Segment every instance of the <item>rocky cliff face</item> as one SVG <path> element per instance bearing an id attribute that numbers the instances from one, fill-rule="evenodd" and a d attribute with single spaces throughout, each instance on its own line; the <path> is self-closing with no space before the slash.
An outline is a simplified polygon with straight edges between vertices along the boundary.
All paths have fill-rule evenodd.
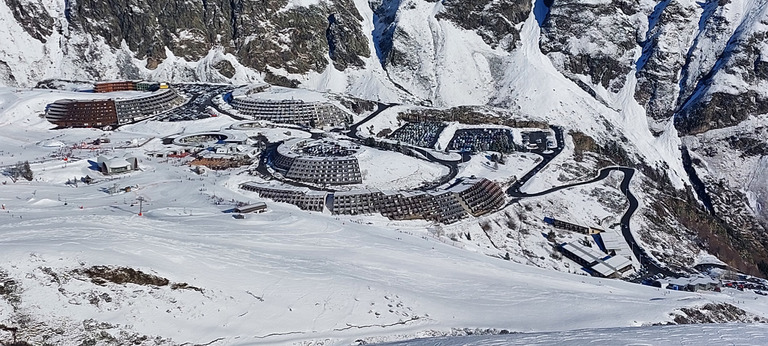
<path id="1" fill-rule="evenodd" d="M 657 133 L 663 130 L 667 121 L 676 113 L 675 124 L 681 133 L 700 133 L 708 130 L 736 125 L 750 116 L 768 112 L 765 89 L 766 83 L 766 22 L 766 3 L 710 0 L 703 3 L 688 1 L 656 1 L 622 0 L 589 2 L 564 0 L 554 1 L 542 26 L 541 47 L 561 72 L 589 91 L 594 87 L 602 87 L 615 94 L 627 85 L 627 74 L 634 72 L 637 79 L 635 98 L 645 109 L 650 119 L 651 130 Z"/>
<path id="2" fill-rule="evenodd" d="M 645 110 L 649 130 L 655 136 L 661 136 L 674 125 L 678 133 L 685 135 L 684 142 L 694 147 L 695 162 L 689 166 L 689 173 L 701 176 L 703 188 L 699 190 L 699 197 L 709 209 L 709 221 L 699 224 L 685 220 L 689 212 L 678 211 L 681 220 L 703 239 L 701 243 L 734 259 L 742 258 L 766 268 L 765 209 L 764 184 L 755 184 L 756 179 L 764 179 L 762 174 L 753 170 L 764 160 L 766 139 L 752 130 L 762 128 L 768 108 L 768 97 L 765 68 L 768 54 L 767 17 L 768 2 L 719 1 L 713 0 L 703 2 L 681 1 L 606 0 L 589 2 L 561 0 L 553 2 L 542 25 L 540 47 L 560 72 L 603 104 L 612 107 L 625 106 L 617 102 L 625 90 L 633 91 L 635 101 Z M 725 169 L 736 162 L 738 169 Z"/>
<path id="3" fill-rule="evenodd" d="M 23 3 L 18 0 L 8 0 L 7 2 L 12 12 L 13 16 L 24 28 L 27 33 L 34 38 L 42 42 L 46 42 L 48 35 L 49 37 L 54 29 L 54 20 L 45 9 L 43 4 L 39 2 L 35 2 Z"/>
<path id="4" fill-rule="evenodd" d="M 370 2 L 375 26 L 373 37 L 379 59 L 391 82 L 411 95 L 428 103 L 438 106 L 487 103 L 493 95 L 495 86 L 503 72 L 500 62 L 519 45 L 521 24 L 531 15 L 531 2 L 526 0 L 511 0 L 493 1 L 485 0 L 457 1 L 450 0 L 439 2 L 420 0 L 384 0 Z M 454 90 L 460 85 L 463 92 L 457 95 Z"/>
<path id="5" fill-rule="evenodd" d="M 542 26 L 542 33 L 540 45 L 542 52 L 548 56 L 556 67 L 571 79 L 589 84 L 584 88 L 601 87 L 615 93 L 625 85 L 627 73 L 631 72 L 638 40 L 638 32 L 639 6 L 635 0 L 586 2 L 575 0 L 554 1 Z"/>
<path id="6" fill-rule="evenodd" d="M 127 0 L 73 0 L 69 8 L 67 17 L 72 29 L 90 36 L 103 38 L 110 47 L 119 49 L 124 40 L 137 59 L 147 59 L 147 67 L 151 69 L 167 57 L 166 47 L 175 55 L 190 61 L 197 61 L 206 55 L 211 48 L 219 46 L 235 56 L 246 66 L 263 72 L 268 67 L 285 70 L 290 73 L 303 74 L 311 70 L 322 71 L 330 59 L 339 70 L 351 66 L 363 66 L 360 56 L 368 57 L 370 53 L 360 26 L 360 15 L 350 0 L 325 1 L 306 7 L 290 7 L 287 0 L 246 1 L 234 0 L 215 0 L 198 2 L 182 1 L 158 1 L 143 3 Z"/>
<path id="7" fill-rule="evenodd" d="M 472 30 L 482 37 L 484 41 L 493 48 L 500 46 L 506 50 L 513 50 L 520 38 L 519 31 L 519 26 L 529 15 L 531 11 L 531 2 L 524 0 L 505 0 L 501 1 L 481 0 L 447 0 L 442 2 L 444 9 L 436 14 L 436 18 L 449 20 L 467 30 Z"/>
<path id="8" fill-rule="evenodd" d="M 642 48 L 642 54 L 636 65 L 637 83 L 635 98 L 647 111 L 652 129 L 656 133 L 663 131 L 665 124 L 674 114 L 680 89 L 680 75 L 686 62 L 688 50 L 697 33 L 697 19 L 700 15 L 701 10 L 699 6 L 693 3 L 685 4 L 680 2 L 664 1 L 656 5 L 649 16 L 648 29 L 644 36 L 644 40 L 640 44 Z"/>
<path id="9" fill-rule="evenodd" d="M 701 28 L 690 50 L 681 82 L 682 89 L 678 102 L 678 116 L 676 124 L 680 132 L 694 134 L 704 132 L 708 130 L 733 126 L 750 117 L 768 112 L 768 95 L 765 90 L 768 83 L 765 73 L 768 48 L 768 39 L 766 35 L 768 20 L 767 14 L 768 6 L 765 1 L 742 3 L 734 1 L 709 1 L 704 4 L 702 16 L 699 23 Z"/>

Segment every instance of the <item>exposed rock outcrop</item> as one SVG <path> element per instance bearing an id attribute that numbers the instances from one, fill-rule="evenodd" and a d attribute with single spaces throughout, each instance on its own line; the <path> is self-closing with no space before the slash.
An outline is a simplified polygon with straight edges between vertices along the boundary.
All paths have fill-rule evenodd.
<path id="1" fill-rule="evenodd" d="M 698 134 L 709 130 L 737 125 L 751 116 L 768 113 L 768 81 L 765 70 L 768 53 L 768 3 L 764 2 L 749 3 L 747 7 L 742 9 L 732 2 L 711 0 L 704 4 L 699 33 L 691 46 L 680 83 L 681 88 L 675 125 L 682 134 Z"/>
<path id="2" fill-rule="evenodd" d="M 542 33 L 540 44 L 541 51 L 551 59 L 556 68 L 569 78 L 579 80 L 579 75 L 586 76 L 591 85 L 600 86 L 616 94 L 625 84 L 627 74 L 632 70 L 635 50 L 638 46 L 638 20 L 641 16 L 638 2 L 631 0 L 613 1 L 601 3 L 586 2 L 575 0 L 566 0 L 562 1 L 554 1 L 541 29 Z"/>
<path id="3" fill-rule="evenodd" d="M 109 46 L 118 50 L 124 40 L 137 59 L 148 59 L 147 67 L 153 68 L 167 57 L 166 47 L 176 56 L 192 61 L 199 60 L 213 48 L 218 46 L 235 55 L 242 64 L 263 72 L 268 66 L 299 74 L 324 70 L 329 56 L 337 68 L 343 69 L 349 66 L 363 66 L 361 58 L 370 55 L 360 24 L 362 18 L 351 1 L 345 0 L 324 1 L 308 7 L 291 7 L 286 0 L 269 0 L 256 2 L 213 0 L 200 2 L 172 1 L 157 1 L 137 4 L 127 0 L 81 0 L 73 2 L 69 17 L 70 25 L 78 31 L 91 36 L 102 37 Z"/>
<path id="4" fill-rule="evenodd" d="M 482 0 L 447 0 L 442 2 L 445 9 L 437 14 L 436 18 L 450 20 L 466 30 L 473 30 L 479 34 L 487 44 L 494 48 L 498 46 L 510 51 L 515 48 L 520 38 L 518 24 L 524 22 L 531 12 L 531 2 L 526 0 L 504 0 L 500 1 Z"/>
<path id="5" fill-rule="evenodd" d="M 38 40 L 44 43 L 47 41 L 47 37 L 50 36 L 54 29 L 54 20 L 47 12 L 44 5 L 38 0 L 5 0 L 13 15 L 17 22 L 22 25 L 25 31 Z"/>
<path id="6" fill-rule="evenodd" d="M 675 111 L 677 99 L 680 92 L 680 75 L 687 58 L 688 48 L 698 31 L 697 20 L 701 10 L 699 6 L 693 3 L 687 4 L 676 1 L 662 1 L 656 5 L 649 17 L 649 26 L 645 39 L 642 43 L 642 54 L 636 65 L 637 84 L 635 94 L 635 98 L 645 109 L 649 118 L 649 123 L 651 130 L 658 134 L 663 130 Z"/>

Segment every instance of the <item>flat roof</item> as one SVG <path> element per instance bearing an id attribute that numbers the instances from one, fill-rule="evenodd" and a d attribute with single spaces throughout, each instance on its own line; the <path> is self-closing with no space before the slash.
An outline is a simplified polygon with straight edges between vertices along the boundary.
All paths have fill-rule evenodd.
<path id="1" fill-rule="evenodd" d="M 252 85 L 236 89 L 232 92 L 232 96 L 236 98 L 257 101 L 278 103 L 282 101 L 292 101 L 303 102 L 308 104 L 317 103 L 328 103 L 331 101 L 323 93 L 302 89 L 298 89 L 275 86 L 273 85 L 260 92 L 251 93 L 250 91 L 263 86 L 261 85 Z"/>
<path id="2" fill-rule="evenodd" d="M 623 270 L 629 266 L 631 266 L 631 262 L 623 256 L 614 256 L 605 260 L 597 261 L 599 262 L 590 268 L 604 276 L 608 277 L 616 273 L 619 273 Z"/>
<path id="3" fill-rule="evenodd" d="M 593 248 L 580 245 L 580 244 L 571 243 L 567 243 L 562 246 L 565 250 L 586 261 L 590 263 L 598 261 L 607 256 L 605 253 L 598 251 Z"/>
<path id="4" fill-rule="evenodd" d="M 410 197 L 422 195 L 426 195 L 427 194 L 422 191 L 411 191 L 403 190 L 405 191 L 400 191 L 400 194 L 404 197 Z"/>
<path id="5" fill-rule="evenodd" d="M 465 191 L 484 179 L 485 178 L 470 177 L 466 177 L 468 178 L 462 178 L 461 182 L 458 182 L 460 183 L 454 185 L 447 189 L 447 191 L 458 193 Z"/>
<path id="6" fill-rule="evenodd" d="M 329 161 L 346 160 L 350 158 L 354 158 L 354 154 L 356 154 L 360 149 L 353 143 L 349 141 L 340 141 L 324 139 L 298 138 L 294 138 L 284 142 L 276 148 L 279 154 L 292 158 L 316 161 Z M 319 156 L 298 152 L 293 149 L 300 145 L 304 145 L 306 148 L 314 146 L 325 145 L 339 145 L 342 149 L 352 151 L 351 155 L 339 156 Z"/>
<path id="7" fill-rule="evenodd" d="M 357 189 L 359 190 L 342 191 L 334 192 L 334 196 L 346 196 L 359 195 L 372 194 L 381 193 L 383 192 L 377 189 Z"/>
<path id="8" fill-rule="evenodd" d="M 235 212 L 244 212 L 258 210 L 267 208 L 267 204 L 264 202 L 254 202 L 254 203 L 234 208 Z"/>
<path id="9" fill-rule="evenodd" d="M 629 247 L 624 238 L 615 231 L 607 231 L 600 234 L 606 249 L 613 250 L 617 250 L 628 249 Z"/>
<path id="10" fill-rule="evenodd" d="M 252 181 L 242 183 L 242 185 L 247 185 L 267 189 L 288 191 L 292 192 L 296 192 L 307 193 L 313 191 L 306 187 L 298 187 L 291 185 L 280 183 L 274 183 L 272 182 L 268 183 L 264 183 Z"/>
<path id="11" fill-rule="evenodd" d="M 253 203 L 239 207 L 243 209 L 251 207 L 259 207 L 266 206 L 266 203 L 264 202 L 255 202 Z"/>

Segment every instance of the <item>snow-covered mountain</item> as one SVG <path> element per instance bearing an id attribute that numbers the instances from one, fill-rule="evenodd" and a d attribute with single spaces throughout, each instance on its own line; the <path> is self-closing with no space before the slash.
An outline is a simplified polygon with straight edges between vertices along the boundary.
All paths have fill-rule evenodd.
<path id="1" fill-rule="evenodd" d="M 5 43 L 0 49 L 0 81 L 8 86 L 30 87 L 44 79 L 97 80 L 118 78 L 243 83 L 257 81 L 344 93 L 366 99 L 447 107 L 470 105 L 490 106 L 494 111 L 547 121 L 584 135 L 597 144 L 590 149 L 614 162 L 641 165 L 647 178 L 681 190 L 691 185 L 691 173 L 701 175 L 706 187 L 697 186 L 681 206 L 664 200 L 663 187 L 653 194 L 657 211 L 670 218 L 658 226 L 665 230 L 684 228 L 693 238 L 724 237 L 724 245 L 747 259 L 743 269 L 768 260 L 765 235 L 766 174 L 759 163 L 765 160 L 765 140 L 761 133 L 768 107 L 766 91 L 766 1 L 510 1 L 323 1 L 163 1 L 7 0 L 0 3 L 0 35 Z M 680 147 L 685 149 L 693 160 L 686 171 Z M 716 129 L 735 134 L 712 141 Z M 716 169 L 723 162 L 736 163 L 737 169 Z M 705 139 L 719 150 L 708 150 L 698 144 Z M 705 218 L 706 230 L 690 219 Z M 734 234 L 746 228 L 750 241 Z"/>
<path id="2" fill-rule="evenodd" d="M 768 0 L 469 0 L 255 0 L 156 0 L 2 0 L 0 6 L 0 85 L 26 90 L 49 78 L 79 81 L 122 79 L 247 83 L 258 82 L 344 94 L 363 99 L 402 104 L 383 113 L 374 124 L 377 131 L 391 127 L 399 113 L 478 114 L 560 125 L 568 132 L 565 149 L 527 188 L 533 191 L 592 176 L 601 166 L 626 165 L 639 169 L 631 187 L 642 203 L 631 223 L 650 255 L 673 268 L 688 269 L 708 252 L 744 272 L 768 277 L 768 132 Z M 567 272 L 540 247 L 531 251 L 526 246 L 544 241 L 530 234 L 511 238 L 506 228 L 519 233 L 537 227 L 539 221 L 508 222 L 550 207 L 587 223 L 617 215 L 624 207 L 616 176 L 594 186 L 602 193 L 595 204 L 579 203 L 581 195 L 573 191 L 520 204 L 515 210 L 487 217 L 491 232 L 480 225 L 447 226 L 445 232 L 463 234 L 479 243 L 476 251 L 494 256 L 507 251 L 515 262 Z M 51 285 L 43 268 L 49 267 L 67 282 L 57 283 L 78 302 L 97 288 L 82 285 L 85 267 L 102 264 L 90 254 L 81 266 L 76 254 L 68 254 L 62 265 L 36 265 L 37 259 L 18 260 L 13 265 L 37 273 L 26 285 Z M 0 101 L 0 126 L 16 121 L 33 125 L 38 120 L 22 116 L 40 112 L 55 96 L 35 95 L 29 99 Z M 226 290 L 209 278 L 200 284 L 216 293 L 200 299 L 226 305 Z M 163 306 L 185 291 L 160 292 Z M 40 134 L 23 136 L 7 138 L 18 146 Z M 661 307 L 644 322 L 663 322 Z M 363 298 L 372 301 L 389 293 L 383 289 Z M 191 247 L 202 246 L 197 239 L 184 239 Z M 181 273 L 171 281 L 193 281 Z M 376 274 L 354 281 L 360 287 Z M 148 227 L 167 227 L 165 218 Z M 353 243 L 359 246 L 378 242 L 366 239 Z M 141 135 L 155 131 L 138 124 Z M 630 298 L 622 300 L 627 306 L 638 303 Z M 446 263 L 434 264 L 448 272 Z M 294 277 L 299 266 L 288 269 Z M 453 311 L 440 311 L 446 319 Z M 206 309 L 186 313 L 211 313 Z M 272 254 L 282 258 L 296 254 Z"/>

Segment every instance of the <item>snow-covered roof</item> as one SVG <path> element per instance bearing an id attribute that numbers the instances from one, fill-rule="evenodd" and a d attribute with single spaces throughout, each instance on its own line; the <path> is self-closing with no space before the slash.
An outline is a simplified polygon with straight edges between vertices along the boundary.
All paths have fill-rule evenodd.
<path id="1" fill-rule="evenodd" d="M 597 272 L 606 277 L 609 277 L 615 274 L 620 272 L 626 268 L 632 265 L 630 261 L 626 258 L 622 256 L 614 256 L 605 260 L 600 260 L 597 264 L 593 265 L 591 269 Z"/>
<path id="2" fill-rule="evenodd" d="M 123 158 L 114 158 L 104 163 L 110 168 L 117 168 L 130 167 L 131 165 L 132 164 L 125 159 Z"/>
<path id="3" fill-rule="evenodd" d="M 381 193 L 381 191 L 377 189 L 358 189 L 360 190 L 340 191 L 336 192 L 335 191 L 334 196 L 344 196 L 363 195 Z"/>
<path id="4" fill-rule="evenodd" d="M 98 157 L 97 163 L 101 164 L 101 163 L 105 164 L 108 168 L 118 168 L 129 167 L 133 164 L 128 161 L 134 158 L 128 156 L 122 157 L 108 157 L 103 155 Z"/>
<path id="5" fill-rule="evenodd" d="M 463 180 L 459 183 L 447 189 L 447 191 L 448 191 L 456 193 L 460 193 L 470 188 L 477 183 L 482 180 L 482 178 L 470 177 L 468 178 L 463 178 Z"/>
<path id="6" fill-rule="evenodd" d="M 261 188 L 268 189 L 281 190 L 295 192 L 307 193 L 313 191 L 306 187 L 299 187 L 278 182 L 272 182 L 266 183 L 250 181 L 242 184 Z"/>
<path id="7" fill-rule="evenodd" d="M 701 285 L 711 285 L 718 284 L 718 281 L 711 278 L 712 277 L 704 276 L 700 276 L 702 275 L 691 278 L 691 282 L 692 284 Z"/>
<path id="8" fill-rule="evenodd" d="M 359 147 L 348 141 L 333 141 L 326 139 L 293 138 L 278 146 L 277 150 L 280 155 L 295 158 L 301 158 L 302 160 L 323 161 L 327 161 L 346 160 L 359 151 Z M 322 145 L 338 145 L 341 150 L 345 150 L 350 152 L 350 155 L 340 156 L 323 156 L 300 152 L 299 150 Z"/>
<path id="9" fill-rule="evenodd" d="M 627 244 L 625 239 L 615 231 L 609 230 L 607 232 L 599 233 L 607 250 L 617 250 L 615 251 L 627 250 L 629 246 Z"/>
<path id="10" fill-rule="evenodd" d="M 232 96 L 236 98 L 247 98 L 251 100 L 270 102 L 293 101 L 297 101 L 309 103 L 318 102 L 329 102 L 329 99 L 322 93 L 308 90 L 273 86 L 259 92 L 251 92 L 254 90 L 258 90 L 258 88 L 252 87 L 246 87 L 237 89 L 232 92 Z"/>
<path id="11" fill-rule="evenodd" d="M 700 254 L 696 260 L 694 266 L 699 265 L 709 265 L 726 266 L 727 264 L 723 262 L 716 257 L 712 255 L 708 254 Z"/>
<path id="12" fill-rule="evenodd" d="M 567 251 L 584 260 L 589 263 L 597 261 L 608 255 L 596 250 L 593 248 L 574 243 L 567 243 L 561 246 Z"/>

